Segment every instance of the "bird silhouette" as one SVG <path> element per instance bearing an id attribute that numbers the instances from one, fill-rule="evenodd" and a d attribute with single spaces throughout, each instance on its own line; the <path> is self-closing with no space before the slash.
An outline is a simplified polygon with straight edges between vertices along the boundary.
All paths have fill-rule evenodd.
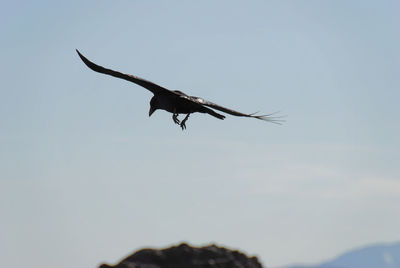
<path id="1" fill-rule="evenodd" d="M 277 124 L 280 124 L 284 121 L 278 116 L 274 116 L 276 113 L 264 115 L 256 115 L 256 113 L 247 114 L 236 111 L 216 104 L 199 97 L 191 96 L 177 90 L 170 90 L 156 84 L 134 75 L 126 74 L 103 67 L 92 62 L 85 57 L 77 50 L 76 50 L 79 56 L 86 65 L 94 71 L 109 75 L 129 81 L 146 88 L 154 94 L 150 102 L 149 117 L 158 109 L 164 110 L 172 113 L 172 118 L 175 124 L 178 124 L 183 130 L 186 129 L 186 123 L 190 115 L 191 114 L 197 112 L 202 113 L 206 113 L 219 119 L 223 120 L 225 116 L 216 112 L 212 108 L 228 114 L 241 117 L 255 118 L 261 120 Z M 178 118 L 178 114 L 186 114 L 185 118 L 181 121 Z"/>

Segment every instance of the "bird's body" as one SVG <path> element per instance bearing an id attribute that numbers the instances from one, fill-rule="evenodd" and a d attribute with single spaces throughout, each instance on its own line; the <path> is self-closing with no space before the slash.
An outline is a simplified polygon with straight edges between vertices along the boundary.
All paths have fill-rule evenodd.
<path id="1" fill-rule="evenodd" d="M 168 92 L 163 92 L 154 96 L 153 99 L 156 99 L 159 103 L 159 109 L 162 109 L 172 113 L 183 114 L 188 114 L 198 112 L 203 113 L 207 113 L 221 119 L 225 118 L 225 116 L 221 115 L 206 107 L 200 103 L 205 101 L 200 98 L 186 95 L 186 94 L 180 91 L 171 91 L 175 94 L 171 94 Z"/>
<path id="2" fill-rule="evenodd" d="M 149 117 L 156 109 L 161 109 L 173 114 L 173 119 L 175 123 L 181 126 L 182 130 L 186 128 L 185 124 L 190 114 L 197 112 L 206 113 L 222 120 L 226 117 L 218 113 L 211 109 L 212 108 L 235 116 L 248 117 L 254 118 L 278 124 L 282 121 L 279 118 L 270 116 L 273 114 L 267 115 L 246 114 L 220 106 L 214 103 L 210 102 L 198 97 L 186 95 L 185 93 L 176 90 L 174 91 L 167 89 L 151 82 L 136 76 L 121 73 L 95 64 L 86 58 L 77 50 L 76 50 L 83 62 L 91 69 L 97 72 L 110 75 L 119 78 L 124 79 L 139 85 L 151 91 L 154 95 L 150 102 Z M 186 114 L 186 116 L 182 122 L 176 117 L 180 114 Z"/>
<path id="3" fill-rule="evenodd" d="M 159 108 L 167 111 L 172 113 L 185 114 L 196 112 L 197 109 L 200 108 L 198 104 L 188 101 L 189 96 L 179 91 L 173 91 L 174 95 L 169 92 L 163 92 L 158 94 L 153 97 L 154 98 L 158 101 L 159 107 Z"/>

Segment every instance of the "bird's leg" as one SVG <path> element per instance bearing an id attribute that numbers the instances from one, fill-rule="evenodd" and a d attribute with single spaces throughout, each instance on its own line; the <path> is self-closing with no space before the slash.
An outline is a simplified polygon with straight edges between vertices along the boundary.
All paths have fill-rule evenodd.
<path id="1" fill-rule="evenodd" d="M 182 129 L 182 130 L 186 129 L 186 125 L 185 124 L 189 117 L 190 113 L 188 113 L 185 118 L 184 118 L 180 124 L 180 125 Z"/>
<path id="2" fill-rule="evenodd" d="M 176 112 L 174 111 L 172 118 L 175 124 L 176 124 L 180 125 L 180 120 L 178 118 L 178 113 L 174 113 Z"/>

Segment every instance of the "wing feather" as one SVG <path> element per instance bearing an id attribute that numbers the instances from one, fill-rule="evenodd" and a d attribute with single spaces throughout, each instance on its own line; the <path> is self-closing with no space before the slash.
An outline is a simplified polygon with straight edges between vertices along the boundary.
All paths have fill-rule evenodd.
<path id="1" fill-rule="evenodd" d="M 152 82 L 146 80 L 137 76 L 126 74 L 103 67 L 92 62 L 85 57 L 77 50 L 76 50 L 79 56 L 82 60 L 88 67 L 94 71 L 105 74 L 132 82 L 145 88 L 152 92 L 154 94 L 159 93 L 163 91 L 166 91 L 171 92 L 171 91 Z"/>
<path id="2" fill-rule="evenodd" d="M 189 96 L 190 100 L 199 104 L 218 110 L 235 116 L 244 117 L 254 118 L 265 121 L 277 124 L 280 124 L 284 121 L 281 116 L 273 116 L 277 114 L 277 112 L 269 114 L 263 115 L 256 115 L 257 113 L 246 114 L 229 108 L 224 107 L 209 101 L 203 99 L 199 97 Z"/>

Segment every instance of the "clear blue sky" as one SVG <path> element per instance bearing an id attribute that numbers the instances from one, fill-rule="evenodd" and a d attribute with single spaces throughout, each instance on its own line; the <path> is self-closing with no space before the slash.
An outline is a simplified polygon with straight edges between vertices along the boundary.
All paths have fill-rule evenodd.
<path id="1" fill-rule="evenodd" d="M 349 249 L 369 243 L 400 240 L 400 202 L 400 92 L 400 1 L 134 1 L 5 1 L 0 9 L 0 151 L 0 258 L 3 266 L 9 268 L 28 267 L 95 267 L 102 262 L 114 263 L 124 256 L 143 246 L 162 247 L 182 241 L 200 245 L 214 242 L 256 254 L 266 266 L 278 266 L 296 262 L 318 262 Z M 91 71 L 79 60 L 75 48 L 98 64 L 143 77 L 171 89 L 177 89 L 244 112 L 281 112 L 287 115 L 287 122 L 281 126 L 250 119 L 228 117 L 223 121 L 201 114 L 192 115 L 184 132 L 172 122 L 170 114 L 159 110 L 148 118 L 150 93 L 139 86 Z"/>

